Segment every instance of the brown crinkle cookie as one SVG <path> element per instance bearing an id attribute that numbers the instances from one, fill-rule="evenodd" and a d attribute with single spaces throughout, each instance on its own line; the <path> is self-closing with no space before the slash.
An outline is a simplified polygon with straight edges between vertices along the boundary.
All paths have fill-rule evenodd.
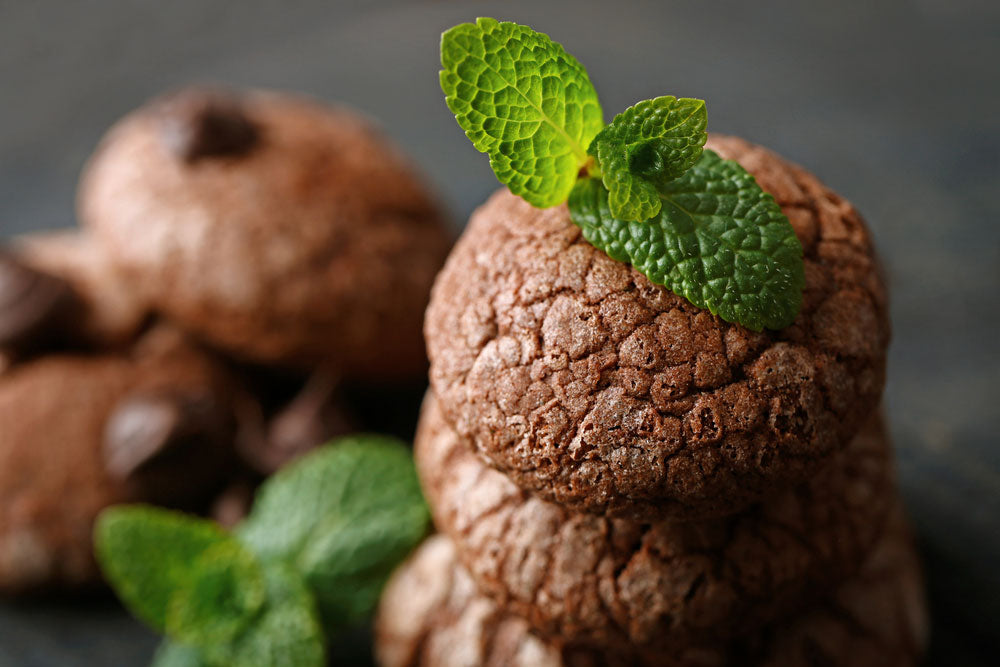
<path id="1" fill-rule="evenodd" d="M 888 532 L 880 540 L 860 571 L 825 600 L 816 601 L 796 614 L 772 623 L 755 637 L 728 644 L 718 643 L 653 654 L 610 654 L 558 640 L 545 640 L 533 633 L 527 621 L 504 613 L 489 597 L 478 594 L 473 581 L 459 563 L 455 549 L 445 536 L 433 536 L 396 572 L 385 590 L 376 621 L 376 656 L 381 667 L 473 667 L 479 665 L 510 665 L 514 667 L 577 667 L 603 665 L 636 665 L 675 667 L 913 667 L 919 663 L 926 644 L 927 616 L 919 564 L 901 514 L 897 512 Z"/>
<path id="2" fill-rule="evenodd" d="M 586 243 L 564 206 L 539 210 L 503 189 L 475 213 L 435 284 L 425 324 L 433 388 L 450 423 L 519 486 L 574 509 L 625 516 L 691 519 L 731 514 L 773 489 L 805 480 L 851 439 L 877 402 L 883 387 L 889 329 L 885 289 L 877 270 L 872 240 L 856 209 L 805 171 L 760 148 L 735 138 L 711 137 L 708 147 L 741 162 L 783 207 L 804 247 L 806 284 L 802 312 L 787 329 L 757 333 L 710 315 Z"/>
<path id="3" fill-rule="evenodd" d="M 376 621 L 376 659 L 384 667 L 414 667 L 421 665 L 503 667 L 542 667 L 560 665 L 559 651 L 533 636 L 524 620 L 504 614 L 491 600 L 478 595 L 475 584 L 457 562 L 452 544 L 445 536 L 437 535 L 428 539 L 411 558 L 394 573 L 382 596 Z"/>
<path id="4" fill-rule="evenodd" d="M 832 587 L 854 572 L 878 537 L 893 498 L 890 448 L 878 415 L 808 483 L 777 493 L 736 516 L 698 522 L 639 522 L 574 511 L 526 493 L 488 465 L 447 425 L 432 395 L 427 397 L 414 448 L 420 477 L 437 527 L 454 541 L 460 559 L 485 595 L 495 600 L 501 608 L 527 619 L 541 635 L 583 640 L 603 646 L 636 645 L 666 650 L 703 641 L 725 640 L 763 624 L 816 593 Z"/>
<path id="5" fill-rule="evenodd" d="M 156 100 L 126 117 L 108 132 L 83 174 L 79 195 L 79 215 L 115 264 L 155 308 L 186 329 L 239 357 L 258 362 L 311 367 L 321 361 L 343 373 L 371 380 L 419 377 L 426 365 L 420 329 L 430 286 L 451 241 L 440 211 L 402 154 L 357 113 L 289 95 L 259 91 L 234 93 L 196 87 Z"/>
<path id="6" fill-rule="evenodd" d="M 28 235 L 16 238 L 11 246 L 18 260 L 38 271 L 65 281 L 75 297 L 64 315 L 62 338 L 73 337 L 85 344 L 100 347 L 123 345 L 134 340 L 148 320 L 149 308 L 130 283 L 119 274 L 108 260 L 102 247 L 90 237 L 78 231 L 62 231 Z"/>
<path id="7" fill-rule="evenodd" d="M 762 634 L 741 642 L 737 655 L 748 657 L 745 661 L 765 667 L 812 667 L 819 665 L 854 667 L 911 667 L 920 663 L 929 639 L 929 622 L 922 570 L 902 507 L 898 500 L 883 535 L 866 559 L 859 573 L 838 587 L 834 594 L 820 603 L 791 616 L 789 621 L 772 624 Z"/>
<path id="8" fill-rule="evenodd" d="M 123 502 L 152 502 L 192 510 L 207 502 L 230 472 L 234 426 L 229 398 L 233 392 L 227 375 L 207 356 L 174 332 L 159 328 L 146 335 L 129 353 L 93 355 L 63 353 L 46 355 L 0 371 L 0 594 L 20 593 L 49 588 L 76 588 L 96 584 L 100 577 L 92 555 L 91 534 L 94 517 L 107 506 Z"/>
<path id="9" fill-rule="evenodd" d="M 375 646 L 376 662 L 383 667 L 560 667 L 596 667 L 600 665 L 623 667 L 634 664 L 631 655 L 618 656 L 598 653 L 583 647 L 568 647 L 543 640 L 533 634 L 526 620 L 505 613 L 489 598 L 479 595 L 474 582 L 458 562 L 452 543 L 442 535 L 431 536 L 394 574 L 385 588 L 375 621 Z M 688 663 L 679 661 L 668 664 L 687 667 Z"/>

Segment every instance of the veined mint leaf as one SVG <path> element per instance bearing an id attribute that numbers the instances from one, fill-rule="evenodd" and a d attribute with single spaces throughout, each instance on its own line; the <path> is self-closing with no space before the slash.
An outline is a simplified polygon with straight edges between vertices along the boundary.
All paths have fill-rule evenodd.
<path id="1" fill-rule="evenodd" d="M 288 566 L 280 561 L 266 564 L 264 569 L 267 601 L 262 611 L 235 637 L 197 647 L 167 640 L 162 643 L 154 658 L 153 667 L 231 667 L 235 665 L 250 667 L 321 667 L 326 664 L 323 632 L 318 617 L 314 599 L 300 576 Z"/>
<path id="2" fill-rule="evenodd" d="M 160 632 L 166 632 L 168 612 L 172 597 L 180 590 L 190 586 L 196 577 L 197 561 L 211 549 L 234 539 L 213 522 L 178 513 L 146 506 L 123 506 L 107 509 L 99 516 L 95 528 L 95 553 L 107 579 L 125 605 L 139 618 Z"/>
<path id="3" fill-rule="evenodd" d="M 501 182 L 534 206 L 547 207 L 563 203 L 573 187 L 580 169 L 588 160 L 586 149 L 604 125 L 596 92 L 583 66 L 548 36 L 521 25 L 480 17 L 475 24 L 467 23 L 456 26 L 442 34 L 440 83 L 448 105 L 466 134 L 478 150 L 489 154 L 492 168 Z"/>
<path id="4" fill-rule="evenodd" d="M 308 575 L 309 583 L 319 598 L 324 619 L 332 625 L 344 624 L 363 618 L 376 606 L 384 584 L 397 565 L 407 556 L 426 534 L 427 526 L 426 508 L 420 503 L 412 502 L 397 509 L 370 513 L 363 521 L 331 521 L 301 555 L 298 563 Z"/>
<path id="5" fill-rule="evenodd" d="M 202 646 L 225 642 L 236 636 L 264 604 L 266 595 L 264 575 L 256 558 L 239 542 L 231 538 L 209 548 L 195 560 L 191 580 L 174 592 L 168 605 L 165 630 L 167 635 L 186 644 Z"/>
<path id="6" fill-rule="evenodd" d="M 664 96 L 640 102 L 618 115 L 598 134 L 588 150 L 597 160 L 601 170 L 603 182 L 609 191 L 609 206 L 613 217 L 626 221 L 644 221 L 659 213 L 661 204 L 657 189 L 682 174 L 699 160 L 707 137 L 707 115 L 704 100 Z"/>
<path id="7" fill-rule="evenodd" d="M 326 663 L 326 654 L 323 630 L 316 608 L 316 601 L 302 576 L 291 567 L 280 562 L 269 563 L 265 570 L 267 579 L 268 601 L 265 609 L 241 635 L 233 645 L 225 665 L 239 665 L 243 667 L 323 667 Z"/>
<path id="8" fill-rule="evenodd" d="M 661 213 L 646 222 L 623 221 L 611 214 L 608 191 L 597 178 L 581 179 L 572 192 L 569 203 L 571 218 L 582 229 L 584 238 L 616 260 L 630 263 L 655 283 L 662 285 L 729 322 L 736 322 L 754 330 L 782 328 L 792 323 L 801 307 L 804 273 L 801 245 L 773 197 L 765 193 L 750 174 L 734 161 L 725 160 L 706 149 L 697 164 L 673 181 L 660 185 Z"/>
<path id="9" fill-rule="evenodd" d="M 427 530 L 429 518 L 409 449 L 393 438 L 369 435 L 344 438 L 304 456 L 276 474 L 261 487 L 250 515 L 238 530 L 238 536 L 261 557 L 286 560 L 297 568 L 315 594 L 323 621 L 329 628 L 369 613 L 392 568 L 415 547 Z"/>

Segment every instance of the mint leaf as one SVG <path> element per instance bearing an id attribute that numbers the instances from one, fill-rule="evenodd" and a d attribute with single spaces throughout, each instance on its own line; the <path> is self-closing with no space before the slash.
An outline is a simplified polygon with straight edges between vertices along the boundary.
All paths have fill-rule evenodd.
<path id="1" fill-rule="evenodd" d="M 268 599 L 266 609 L 239 638 L 232 647 L 224 664 L 245 667 L 323 667 L 326 663 L 325 641 L 314 598 L 303 578 L 290 566 L 277 562 L 268 565 L 265 569 L 267 579 Z"/>
<path id="2" fill-rule="evenodd" d="M 267 601 L 263 610 L 237 637 L 196 647 L 168 640 L 161 644 L 154 658 L 153 667 L 229 667 L 236 665 L 251 667 L 322 667 L 326 663 L 323 633 L 315 607 L 315 601 L 300 576 L 284 563 L 270 563 L 264 568 Z"/>
<path id="3" fill-rule="evenodd" d="M 234 539 L 230 538 L 209 548 L 194 561 L 192 577 L 186 585 L 178 588 L 171 597 L 167 610 L 165 631 L 167 635 L 186 644 L 205 645 L 227 641 L 237 635 L 264 603 L 266 595 L 264 576 L 255 557 Z"/>
<path id="4" fill-rule="evenodd" d="M 426 533 L 429 517 L 409 449 L 396 439 L 374 435 L 346 437 L 306 455 L 277 473 L 262 486 L 250 515 L 237 531 L 241 540 L 264 559 L 283 559 L 296 567 L 315 594 L 324 622 L 329 628 L 358 618 L 371 611 L 383 584 L 394 566 L 407 555 Z"/>
<path id="5" fill-rule="evenodd" d="M 160 632 L 166 631 L 168 611 L 172 598 L 177 591 L 191 585 L 196 577 L 197 562 L 201 556 L 214 547 L 233 539 L 217 525 L 210 521 L 147 506 L 123 506 L 106 509 L 98 518 L 95 528 L 95 552 L 106 578 L 126 606 L 139 618 Z"/>
<path id="6" fill-rule="evenodd" d="M 397 565 L 407 556 L 427 533 L 427 515 L 424 505 L 412 502 L 395 510 L 380 511 L 369 514 L 361 521 L 351 520 L 328 524 L 325 531 L 301 553 L 299 564 L 307 574 L 310 584 L 320 599 L 324 617 L 333 625 L 341 625 L 364 617 L 376 606 L 384 584 Z"/>
<path id="7" fill-rule="evenodd" d="M 609 191 L 609 205 L 612 216 L 624 221 L 640 221 L 649 219 L 660 212 L 661 204 L 657 189 L 682 174 L 699 160 L 707 137 L 707 115 L 704 100 L 663 96 L 636 104 L 617 116 L 596 137 L 587 151 L 597 159 L 601 170 L 603 182 Z"/>
<path id="8" fill-rule="evenodd" d="M 570 217 L 582 229 L 585 239 L 618 261 L 629 262 L 647 277 L 730 322 L 736 322 L 754 330 L 784 328 L 794 320 L 801 306 L 804 273 L 801 245 L 777 203 L 759 187 L 751 175 L 739 165 L 706 149 L 696 165 L 674 180 L 660 186 L 661 212 L 646 222 L 622 221 L 611 214 L 608 191 L 597 178 L 580 179 L 569 199 Z"/>
<path id="9" fill-rule="evenodd" d="M 583 66 L 557 43 L 525 26 L 480 17 L 475 24 L 467 23 L 456 26 L 442 34 L 440 83 L 448 105 L 462 128 L 478 150 L 489 154 L 492 168 L 501 182 L 534 206 L 547 207 L 563 203 L 571 191 L 581 167 L 588 161 L 586 149 L 603 126 L 602 113 L 595 90 Z"/>

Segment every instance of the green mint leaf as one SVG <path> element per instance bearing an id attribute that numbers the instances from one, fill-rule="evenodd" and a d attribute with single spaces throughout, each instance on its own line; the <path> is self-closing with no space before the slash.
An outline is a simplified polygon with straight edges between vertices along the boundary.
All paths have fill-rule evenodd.
<path id="1" fill-rule="evenodd" d="M 548 36 L 521 25 L 480 17 L 475 24 L 467 23 L 456 26 L 442 34 L 440 83 L 448 105 L 462 128 L 478 150 L 489 154 L 492 168 L 501 182 L 534 206 L 549 207 L 565 202 L 581 170 L 588 160 L 586 149 L 604 125 L 597 95 L 584 67 Z"/>
<path id="2" fill-rule="evenodd" d="M 308 574 L 310 584 L 320 599 L 325 618 L 333 625 L 342 625 L 367 616 L 376 605 L 385 582 L 398 564 L 407 556 L 426 534 L 427 520 L 426 509 L 415 501 L 396 509 L 371 513 L 362 521 L 342 521 L 328 524 L 323 534 L 318 536 L 300 556 L 299 564 Z"/>
<path id="3" fill-rule="evenodd" d="M 209 548 L 195 560 L 191 580 L 172 594 L 167 610 L 165 631 L 167 635 L 183 643 L 193 645 L 208 645 L 228 641 L 239 633 L 265 602 L 266 594 L 264 576 L 257 560 L 242 544 L 231 538 Z"/>
<path id="4" fill-rule="evenodd" d="M 611 214 L 622 221 L 644 221 L 659 213 L 662 206 L 657 190 L 692 167 L 700 157 L 707 138 L 707 115 L 704 100 L 664 96 L 640 102 L 618 115 L 595 138 L 587 151 L 598 160 L 603 181 L 610 194 L 609 203 Z"/>
<path id="5" fill-rule="evenodd" d="M 266 608 L 243 633 L 233 645 L 225 662 L 221 664 L 245 667 L 323 667 L 326 663 L 325 639 L 314 597 L 303 577 L 290 566 L 280 562 L 269 563 L 265 570 L 267 581 L 268 599 Z"/>
<path id="6" fill-rule="evenodd" d="M 107 509 L 99 516 L 95 528 L 95 552 L 106 578 L 126 606 L 139 618 L 160 632 L 166 632 L 168 612 L 173 596 L 195 580 L 198 559 L 210 549 L 233 539 L 216 524 L 210 521 L 147 506 L 121 506 Z"/>
<path id="7" fill-rule="evenodd" d="M 429 517 L 409 449 L 396 439 L 381 436 L 364 435 L 344 438 L 308 454 L 277 473 L 262 486 L 250 515 L 238 530 L 238 536 L 261 558 L 283 559 L 296 567 L 314 592 L 324 623 L 330 628 L 365 615 L 373 608 L 380 590 L 393 567 L 411 551 L 426 533 Z"/>
<path id="8" fill-rule="evenodd" d="M 196 647 L 169 640 L 162 643 L 154 658 L 153 667 L 229 667 L 236 665 L 251 667 L 321 667 L 326 664 L 324 639 L 314 600 L 301 577 L 286 564 L 275 562 L 266 565 L 264 569 L 267 601 L 263 610 L 237 637 Z"/>
<path id="9" fill-rule="evenodd" d="M 792 323 L 801 307 L 804 272 L 801 245 L 778 205 L 741 166 L 706 149 L 697 164 L 673 181 L 660 185 L 661 212 L 646 222 L 622 221 L 611 214 L 608 191 L 597 178 L 580 179 L 569 200 L 571 218 L 582 230 L 586 240 L 616 260 L 630 263 L 648 278 L 730 322 L 736 322 L 754 330 L 782 328 Z"/>

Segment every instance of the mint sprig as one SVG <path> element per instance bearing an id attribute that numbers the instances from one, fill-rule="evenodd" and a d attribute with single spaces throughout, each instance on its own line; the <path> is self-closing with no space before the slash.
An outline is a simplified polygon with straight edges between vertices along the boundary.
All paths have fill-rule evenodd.
<path id="1" fill-rule="evenodd" d="M 489 154 L 492 167 L 498 178 L 516 194 L 538 207 L 554 206 L 565 201 L 576 180 L 576 173 L 588 162 L 587 148 L 603 126 L 603 118 L 596 92 L 583 66 L 557 43 L 525 26 L 481 17 L 474 24 L 460 24 L 442 35 L 440 83 L 448 105 L 466 134 L 478 150 Z"/>
<path id="2" fill-rule="evenodd" d="M 337 445 L 311 454 L 306 465 L 296 464 L 279 471 L 260 488 L 251 514 L 237 530 L 238 537 L 264 558 L 281 558 L 293 563 L 315 593 L 326 624 L 343 625 L 366 615 L 373 607 L 390 572 L 424 536 L 429 519 L 410 452 L 390 437 L 370 435 L 342 438 Z"/>
<path id="3" fill-rule="evenodd" d="M 211 521 L 147 506 L 114 507 L 102 513 L 95 528 L 95 550 L 105 576 L 127 607 L 139 618 L 169 638 L 154 659 L 158 667 L 242 665 L 322 666 L 325 662 L 325 636 L 370 613 L 391 570 L 414 548 L 427 531 L 429 519 L 409 449 L 395 439 L 369 435 L 345 438 L 310 453 L 279 472 L 262 486 L 249 517 L 230 534 Z"/>
<path id="4" fill-rule="evenodd" d="M 234 665 L 250 667 L 321 667 L 326 664 L 325 641 L 323 629 L 312 595 L 302 577 L 290 567 L 278 560 L 265 565 L 268 604 L 265 610 L 254 618 L 247 629 L 231 641 L 207 641 L 197 644 L 185 644 L 173 637 L 162 644 L 153 659 L 153 667 L 228 667 Z"/>
<path id="5" fill-rule="evenodd" d="M 657 190 L 684 173 L 698 161 L 707 138 L 707 116 L 704 100 L 663 96 L 638 103 L 617 116 L 596 137 L 589 149 L 600 165 L 603 183 L 610 193 L 609 200 L 612 215 L 627 222 L 648 220 L 659 213 L 661 205 Z"/>
<path id="6" fill-rule="evenodd" d="M 190 577 L 172 593 L 167 610 L 165 633 L 189 644 L 201 645 L 228 640 L 238 635 L 263 606 L 267 598 L 264 572 L 257 558 L 235 539 L 227 538 L 208 549 L 191 563 Z"/>
<path id="7" fill-rule="evenodd" d="M 728 321 L 738 321 L 750 329 L 781 328 L 791 322 L 799 310 L 804 282 L 800 245 L 794 234 L 788 234 L 789 223 L 772 197 L 759 188 L 751 175 L 734 161 L 724 160 L 712 151 L 705 150 L 698 163 L 680 177 L 661 186 L 658 196 L 663 206 L 655 218 L 644 222 L 626 222 L 613 216 L 607 191 L 597 179 L 581 179 L 569 197 L 571 218 L 580 227 L 586 239 L 614 259 L 630 263 L 650 279 Z"/>
<path id="8" fill-rule="evenodd" d="M 214 522 L 156 508 L 142 505 L 111 508 L 102 514 L 95 525 L 95 544 L 97 557 L 109 582 L 132 613 L 159 632 L 167 632 L 172 612 L 179 605 L 175 600 L 178 593 L 198 586 L 202 565 L 221 556 L 226 548 L 229 560 L 242 561 L 242 547 Z M 215 610 L 221 619 L 245 611 L 252 612 L 256 595 L 250 595 L 239 610 L 221 606 Z M 262 587 L 259 571 L 243 571 L 248 587 L 258 591 Z M 206 596 L 204 605 L 215 605 L 216 599 Z"/>
<path id="9" fill-rule="evenodd" d="M 801 244 L 780 208 L 739 165 L 702 150 L 707 138 L 705 104 L 701 100 L 663 96 L 637 103 L 603 126 L 599 102 L 584 68 L 547 36 L 520 25 L 480 17 L 475 24 L 458 25 L 443 34 L 441 45 L 441 83 L 450 109 L 477 149 L 488 153 L 497 178 L 535 207 L 549 207 L 568 202 L 571 219 L 583 230 L 585 239 L 614 259 L 630 263 L 654 283 L 660 284 L 725 320 L 754 329 L 780 329 L 792 323 L 801 308 L 804 273 Z"/>

